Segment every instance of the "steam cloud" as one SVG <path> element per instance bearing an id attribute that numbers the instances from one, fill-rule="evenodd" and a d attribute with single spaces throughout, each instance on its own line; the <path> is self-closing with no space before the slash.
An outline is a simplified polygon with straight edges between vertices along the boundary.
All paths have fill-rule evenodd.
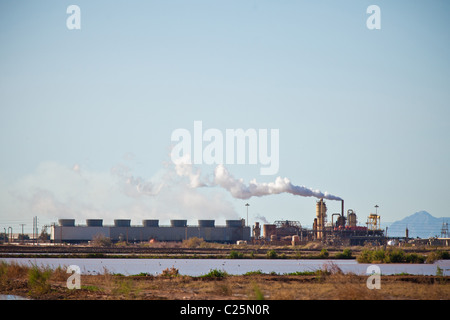
<path id="1" fill-rule="evenodd" d="M 215 168 L 213 180 L 208 182 L 201 178 L 201 173 L 198 169 L 194 172 L 194 167 L 190 164 L 189 157 L 182 157 L 175 164 L 177 174 L 189 178 L 189 185 L 193 188 L 210 186 L 208 187 L 220 186 L 229 192 L 234 198 L 241 199 L 248 199 L 255 196 L 259 197 L 276 194 L 287 193 L 300 196 L 321 198 L 329 200 L 342 200 L 342 199 L 327 192 L 323 192 L 302 186 L 293 185 L 288 178 L 277 177 L 274 182 L 264 183 L 259 183 L 254 179 L 250 181 L 247 186 L 242 179 L 236 179 L 223 165 L 219 165 Z"/>
<path id="2" fill-rule="evenodd" d="M 131 167 L 122 163 L 111 168 L 109 172 L 93 172 L 78 164 L 69 167 L 53 162 L 45 162 L 40 164 L 33 173 L 23 177 L 8 187 L 0 182 L 0 200 L 14 212 L 27 212 L 31 215 L 42 215 L 49 218 L 71 217 L 79 219 L 84 218 L 120 218 L 133 217 L 133 219 L 154 217 L 160 219 L 168 219 L 189 217 L 201 219 L 210 218 L 213 212 L 216 219 L 234 219 L 239 217 L 233 204 L 221 193 L 215 192 L 213 188 L 222 188 L 230 193 L 234 199 L 243 199 L 285 193 L 307 197 L 314 197 L 332 200 L 341 200 L 341 198 L 327 193 L 292 184 L 288 178 L 277 177 L 273 182 L 259 183 L 254 179 L 247 184 L 241 179 L 237 179 L 222 165 L 218 165 L 210 175 L 203 175 L 200 169 L 193 166 L 189 157 L 183 157 L 174 163 L 170 163 L 166 170 L 161 170 L 151 179 L 135 176 Z M 200 187 L 205 192 L 196 192 Z"/>

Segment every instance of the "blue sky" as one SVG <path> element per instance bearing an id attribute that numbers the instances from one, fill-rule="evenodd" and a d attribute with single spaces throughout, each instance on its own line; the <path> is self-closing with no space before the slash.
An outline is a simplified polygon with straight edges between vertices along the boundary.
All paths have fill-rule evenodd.
<path id="1" fill-rule="evenodd" d="M 293 184 L 329 192 L 343 198 L 347 209 L 355 209 L 361 224 L 378 203 L 382 221 L 395 221 L 423 209 L 438 217 L 449 216 L 446 202 L 450 175 L 449 125 L 450 41 L 449 2 L 441 1 L 231 1 L 1 1 L 0 6 L 0 190 L 0 228 L 25 222 L 31 228 L 33 216 L 38 216 L 42 224 L 73 216 L 82 224 L 85 218 L 102 218 L 109 222 L 118 217 L 129 217 L 135 225 L 143 218 L 186 218 L 194 225 L 197 218 L 207 217 L 221 220 L 246 216 L 245 203 L 249 202 L 250 222 L 263 215 L 270 222 L 281 219 L 298 220 L 304 225 L 311 225 L 315 214 L 315 198 L 283 194 L 239 200 L 220 188 L 187 189 L 173 174 L 170 161 L 171 133 L 178 128 L 193 130 L 193 122 L 201 119 L 204 129 L 280 129 L 280 168 L 276 176 L 260 176 L 259 165 L 230 165 L 226 167 L 237 179 L 271 182 L 278 176 L 289 178 Z M 166 182 L 161 193 L 156 195 L 135 194 L 129 181 Z M 81 10 L 81 30 L 69 30 L 66 26 L 67 6 L 77 4 Z M 366 8 L 373 3 L 381 8 L 381 30 L 368 30 Z M 198 166 L 204 176 L 213 174 L 214 165 Z M 340 211 L 340 202 L 328 201 L 329 213 Z"/>

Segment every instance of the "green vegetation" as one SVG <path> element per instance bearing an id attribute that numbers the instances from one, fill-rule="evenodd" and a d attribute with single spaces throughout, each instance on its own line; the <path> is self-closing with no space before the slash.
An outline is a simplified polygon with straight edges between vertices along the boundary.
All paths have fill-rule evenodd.
<path id="1" fill-rule="evenodd" d="M 32 265 L 28 272 L 28 285 L 30 289 L 33 293 L 40 294 L 48 293 L 50 290 L 50 285 L 48 281 L 52 274 L 52 270 L 48 268 L 40 268 L 36 265 Z"/>
<path id="2" fill-rule="evenodd" d="M 253 283 L 253 294 L 254 296 L 250 298 L 254 298 L 256 300 L 264 300 L 264 295 L 262 291 L 259 286 L 255 283 Z"/>
<path id="3" fill-rule="evenodd" d="M 236 250 L 231 250 L 229 254 L 229 258 L 232 259 L 242 259 L 244 258 L 244 254 L 242 252 L 234 251 Z"/>
<path id="4" fill-rule="evenodd" d="M 250 271 L 245 273 L 244 275 L 247 276 L 256 275 L 260 275 L 264 274 L 261 270 L 257 270 L 255 271 Z"/>
<path id="5" fill-rule="evenodd" d="M 199 277 L 206 278 L 223 278 L 228 276 L 228 273 L 222 270 L 215 269 L 211 269 L 210 272 L 204 275 L 203 275 Z"/>
<path id="6" fill-rule="evenodd" d="M 408 263 L 424 263 L 425 261 L 425 257 L 416 253 L 410 253 L 405 256 L 405 262 Z"/>
<path id="7" fill-rule="evenodd" d="M 327 249 L 322 249 L 319 255 L 319 258 L 324 259 L 324 258 L 328 258 L 329 254 L 329 253 Z"/>
<path id="8" fill-rule="evenodd" d="M 317 271 L 297 271 L 295 272 L 285 273 L 282 275 L 295 276 L 308 276 L 315 275 L 319 272 Z"/>
<path id="9" fill-rule="evenodd" d="M 397 248 L 389 249 L 386 250 L 382 249 L 366 250 L 368 249 L 363 250 L 357 258 L 358 263 L 425 263 L 432 263 L 438 260 L 446 259 L 450 258 L 448 251 L 442 251 L 438 250 L 431 252 L 426 256 L 415 253 L 406 253 L 402 250 Z"/>
<path id="10" fill-rule="evenodd" d="M 266 255 L 268 259 L 276 259 L 278 256 L 275 250 L 271 249 L 273 250 L 268 250 Z"/>
<path id="11" fill-rule="evenodd" d="M 427 256 L 426 261 L 426 263 L 433 263 L 438 260 L 446 260 L 450 259 L 450 255 L 449 251 L 448 251 L 437 250 L 432 252 Z"/>
<path id="12" fill-rule="evenodd" d="M 336 259 L 350 259 L 354 258 L 352 256 L 352 251 L 349 249 L 344 249 L 342 253 L 337 253 L 335 256 Z"/>

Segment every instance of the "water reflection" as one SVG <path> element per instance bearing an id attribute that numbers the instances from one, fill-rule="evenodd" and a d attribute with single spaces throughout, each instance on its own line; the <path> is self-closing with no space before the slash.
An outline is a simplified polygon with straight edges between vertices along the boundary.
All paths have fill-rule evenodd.
<path id="1" fill-rule="evenodd" d="M 15 295 L 1 295 L 0 293 L 0 300 L 31 300 L 29 299 L 21 296 Z"/>
<path id="2" fill-rule="evenodd" d="M 71 265 L 79 266 L 82 274 L 102 274 L 106 271 L 110 273 L 119 273 L 125 275 L 133 275 L 144 273 L 154 275 L 161 274 L 164 269 L 175 267 L 181 275 L 197 276 L 206 274 L 212 269 L 221 270 L 234 275 L 240 275 L 249 272 L 260 271 L 264 273 L 274 273 L 279 274 L 308 271 L 315 271 L 328 266 L 334 265 L 346 273 L 365 275 L 370 264 L 361 264 L 353 260 L 291 259 L 172 259 L 98 259 L 92 258 L 88 259 L 74 258 L 0 258 L 2 260 L 9 262 L 14 261 L 22 264 L 43 266 L 53 268 L 61 267 L 66 268 Z M 414 275 L 436 275 L 438 267 L 443 271 L 443 275 L 450 275 L 450 260 L 441 260 L 431 264 L 379 264 L 382 274 L 388 275 L 406 273 Z"/>

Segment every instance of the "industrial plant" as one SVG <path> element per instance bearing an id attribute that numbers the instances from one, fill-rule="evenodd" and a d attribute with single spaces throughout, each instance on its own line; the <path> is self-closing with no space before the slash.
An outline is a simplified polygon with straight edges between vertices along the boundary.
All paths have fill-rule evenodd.
<path id="1" fill-rule="evenodd" d="M 380 216 L 376 213 L 371 213 L 367 218 L 366 226 L 358 226 L 356 212 L 351 209 L 347 210 L 347 214 L 344 216 L 344 201 L 341 199 L 341 213 L 333 213 L 331 216 L 331 221 L 328 221 L 327 208 L 325 201 L 321 198 L 316 204 L 316 216 L 314 219 L 312 229 L 303 228 L 299 221 L 277 221 L 273 224 L 263 224 L 263 237 L 261 237 L 261 228 L 257 222 L 253 228 L 253 239 L 282 243 L 303 244 L 307 242 L 315 241 L 335 245 L 363 245 L 367 243 L 380 244 L 386 240 L 383 231 L 380 226 Z"/>
<path id="2" fill-rule="evenodd" d="M 102 219 L 86 219 L 86 225 L 75 225 L 75 219 L 59 219 L 59 225 L 53 225 L 51 231 L 51 240 L 56 243 L 64 242 L 67 243 L 77 243 L 90 241 L 99 236 L 110 238 L 114 242 L 124 241 L 129 242 L 156 241 L 180 241 L 191 238 L 196 237 L 212 242 L 235 243 L 240 240 L 246 241 L 250 240 L 250 227 L 245 225 L 245 220 L 226 220 L 226 226 L 215 226 L 215 220 L 198 220 L 198 226 L 187 225 L 187 220 L 170 220 L 170 226 L 159 226 L 159 220 L 143 220 L 141 225 L 131 225 L 131 219 L 118 219 L 114 220 L 114 225 L 110 226 L 104 226 Z"/>
<path id="3" fill-rule="evenodd" d="M 80 243 L 92 241 L 95 237 L 102 236 L 108 238 L 114 242 L 124 241 L 129 242 L 156 241 L 181 241 L 196 237 L 208 242 L 235 243 L 239 241 L 261 243 L 268 242 L 282 244 L 303 244 L 313 241 L 336 245 L 362 245 L 368 243 L 379 244 L 386 240 L 383 231 L 380 227 L 380 215 L 372 213 L 367 217 L 366 226 L 358 226 L 356 212 L 350 208 L 344 215 L 344 203 L 342 199 L 341 212 L 331 214 L 331 222 L 328 218 L 326 202 L 321 198 L 316 204 L 316 216 L 313 221 L 312 229 L 304 228 L 299 221 L 276 221 L 272 224 L 265 224 L 261 226 L 257 221 L 253 227 L 247 226 L 244 219 L 236 220 L 227 220 L 224 226 L 215 225 L 215 220 L 198 220 L 198 225 L 188 225 L 186 220 L 170 220 L 170 226 L 159 225 L 159 220 L 154 219 L 148 220 L 142 220 L 142 225 L 131 225 L 131 219 L 114 219 L 114 225 L 103 225 L 103 219 L 87 219 L 85 225 L 75 225 L 75 219 L 59 219 L 58 225 L 52 225 L 51 232 L 51 240 L 55 243 Z"/>

